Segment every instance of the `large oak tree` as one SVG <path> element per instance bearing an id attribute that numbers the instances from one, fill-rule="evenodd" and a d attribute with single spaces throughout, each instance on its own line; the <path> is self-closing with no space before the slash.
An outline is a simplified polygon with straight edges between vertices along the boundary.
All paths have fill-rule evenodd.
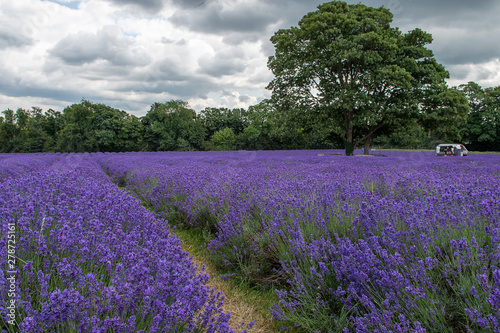
<path id="1" fill-rule="evenodd" d="M 445 80 L 450 75 L 435 59 L 431 50 L 424 47 L 432 41 L 431 35 L 419 29 L 404 33 L 390 26 L 392 15 L 388 9 L 368 7 L 362 4 L 350 5 L 340 1 L 334 1 L 317 6 L 319 10 L 306 14 L 296 27 L 280 30 L 270 39 L 275 47 L 275 55 L 269 58 L 268 65 L 275 77 L 267 88 L 273 91 L 273 101 L 281 111 L 289 114 L 294 119 L 307 123 L 318 131 L 325 132 L 325 128 L 343 137 L 347 155 L 352 155 L 354 147 L 363 142 L 366 154 L 373 137 L 383 128 L 397 128 L 410 119 L 426 120 L 429 125 L 437 125 L 427 118 L 427 112 L 439 114 L 451 121 L 456 117 L 465 117 L 467 112 L 466 98 L 456 98 L 456 91 L 449 93 Z M 434 96 L 440 94 L 439 99 Z"/>

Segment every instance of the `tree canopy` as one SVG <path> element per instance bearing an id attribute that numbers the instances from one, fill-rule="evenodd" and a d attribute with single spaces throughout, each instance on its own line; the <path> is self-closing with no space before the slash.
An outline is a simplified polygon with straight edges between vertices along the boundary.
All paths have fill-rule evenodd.
<path id="1" fill-rule="evenodd" d="M 132 116 L 125 111 L 119 110 L 103 104 L 97 104 L 84 100 L 80 103 L 72 105 L 64 108 L 62 116 L 65 125 L 58 131 L 58 146 L 56 150 L 70 152 L 86 152 L 109 151 L 127 151 L 138 150 L 142 136 L 142 128 L 137 117 Z"/>
<path id="2" fill-rule="evenodd" d="M 190 108 L 187 102 L 180 100 L 171 100 L 164 103 L 154 103 L 148 113 L 140 120 L 145 127 L 144 140 L 147 146 L 146 150 L 151 150 L 155 151 L 160 150 L 174 151 L 189 150 L 197 150 L 201 149 L 205 136 L 205 129 L 198 116 L 195 111 Z"/>
<path id="3" fill-rule="evenodd" d="M 148 151 L 165 150 L 223 150 L 242 149 L 249 150 L 272 149 L 318 149 L 343 147 L 342 138 L 329 128 L 331 121 L 325 126 L 319 126 L 318 122 L 307 121 L 306 117 L 315 111 L 296 113 L 297 117 L 292 121 L 270 100 L 265 100 L 246 109 L 206 108 L 200 112 L 193 111 L 185 101 L 172 100 L 161 103 L 153 103 L 145 116 L 140 118 L 121 110 L 84 100 L 67 107 L 61 112 L 50 109 L 44 112 L 36 106 L 28 110 L 19 108 L 15 111 L 9 109 L 0 113 L 0 152 L 96 152 Z M 500 87 L 483 88 L 474 82 L 470 82 L 457 88 L 438 86 L 430 98 L 420 106 L 421 110 L 427 108 L 425 118 L 397 118 L 377 131 L 372 143 L 379 148 L 431 148 L 444 141 L 460 141 L 472 150 L 500 150 L 500 97 Z M 466 121 L 447 122 L 448 117 L 464 110 L 457 110 L 457 105 L 462 107 L 464 95 L 470 106 Z M 366 126 L 356 125 L 353 130 L 355 137 L 367 130 Z"/>
<path id="4" fill-rule="evenodd" d="M 445 80 L 449 73 L 435 60 L 431 51 L 424 46 L 432 42 L 432 36 L 417 28 L 405 34 L 390 26 L 392 15 L 387 8 L 373 8 L 361 4 L 349 5 L 341 1 L 333 1 L 318 6 L 318 10 L 307 14 L 300 21 L 297 27 L 279 30 L 271 39 L 275 47 L 275 55 L 269 58 L 268 65 L 275 77 L 267 88 L 273 91 L 273 101 L 281 112 L 289 113 L 290 117 L 309 124 L 315 132 L 323 132 L 325 137 L 334 133 L 343 138 L 347 155 L 352 155 L 354 146 L 361 142 L 367 147 L 375 136 L 383 128 L 397 128 L 410 118 L 427 120 L 427 113 L 442 110 L 450 122 L 455 118 L 465 118 L 467 110 L 466 99 L 456 98 L 456 92 L 444 93 L 448 90 Z"/>
<path id="5" fill-rule="evenodd" d="M 500 86 L 488 88 L 484 89 L 475 82 L 470 82 L 460 86 L 459 89 L 464 92 L 467 96 L 470 107 L 470 111 L 466 123 L 462 124 L 461 131 L 464 141 L 469 143 L 471 149 L 478 150 L 489 150 L 496 151 L 500 150 Z"/>

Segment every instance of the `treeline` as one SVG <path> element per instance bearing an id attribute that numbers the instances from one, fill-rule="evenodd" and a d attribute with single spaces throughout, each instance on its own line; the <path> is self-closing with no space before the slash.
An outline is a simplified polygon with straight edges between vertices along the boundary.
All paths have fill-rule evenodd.
<path id="1" fill-rule="evenodd" d="M 84 101 L 67 107 L 61 112 L 50 109 L 44 112 L 40 108 L 5 110 L 0 118 L 0 152 L 104 152 L 149 151 L 225 150 L 310 149 L 344 148 L 344 140 L 332 131 L 317 131 L 306 122 L 289 119 L 267 99 L 247 109 L 206 108 L 200 112 L 191 109 L 186 101 L 173 100 L 162 103 L 154 103 L 146 115 L 140 118 L 106 105 Z M 500 151 L 500 87 L 483 89 L 473 81 L 457 88 L 467 96 L 470 108 L 466 121 L 458 124 L 451 124 L 445 120 L 437 127 L 426 127 L 424 123 L 413 119 L 400 126 L 383 130 L 372 140 L 373 146 L 381 148 L 433 148 L 438 142 L 451 141 L 465 143 L 470 150 L 487 151 Z"/>
<path id="2" fill-rule="evenodd" d="M 300 140 L 292 141 L 275 126 L 275 113 L 266 101 L 246 109 L 207 108 L 198 113 L 189 107 L 187 101 L 173 100 L 162 103 L 154 103 L 144 117 L 138 117 L 103 104 L 97 104 L 84 100 L 79 103 L 67 107 L 61 112 L 50 109 L 44 113 L 39 107 L 34 107 L 30 110 L 21 109 L 3 111 L 0 120 L 0 152 L 113 152 L 136 151 L 173 151 L 208 150 L 261 149 L 294 149 L 310 147 Z"/>
<path id="3" fill-rule="evenodd" d="M 456 89 L 464 93 L 468 100 L 469 108 L 466 119 L 458 123 L 451 124 L 445 120 L 438 127 L 431 130 L 425 126 L 418 126 L 416 120 L 406 126 L 398 128 L 389 135 L 382 135 L 375 140 L 375 144 L 383 148 L 434 148 L 436 144 L 441 143 L 444 141 L 462 143 L 466 145 L 469 150 L 482 151 L 500 151 L 500 86 L 487 88 L 483 89 L 481 86 L 474 82 L 461 85 Z"/>

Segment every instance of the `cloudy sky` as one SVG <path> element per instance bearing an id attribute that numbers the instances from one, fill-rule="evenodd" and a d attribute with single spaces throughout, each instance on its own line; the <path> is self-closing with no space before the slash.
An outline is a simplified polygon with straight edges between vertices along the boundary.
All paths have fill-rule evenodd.
<path id="1" fill-rule="evenodd" d="M 267 68 L 267 60 L 275 49 L 268 39 L 279 29 L 295 26 L 302 17 L 324 1 L 310 0 L 41 0 L 0 0 L 0 110 L 36 107 L 59 110 L 84 98 L 93 102 L 106 104 L 139 116 L 145 115 L 152 103 L 176 99 L 187 100 L 196 111 L 209 106 L 234 108 L 252 105 L 271 95 L 265 88 L 273 76 Z M 394 13 L 393 25 L 405 32 L 418 27 L 432 34 L 435 40 L 430 46 L 439 62 L 451 73 L 450 85 L 458 85 L 472 80 L 485 87 L 500 85 L 500 0 L 362 0 L 364 4 L 375 7 L 384 6 Z"/>

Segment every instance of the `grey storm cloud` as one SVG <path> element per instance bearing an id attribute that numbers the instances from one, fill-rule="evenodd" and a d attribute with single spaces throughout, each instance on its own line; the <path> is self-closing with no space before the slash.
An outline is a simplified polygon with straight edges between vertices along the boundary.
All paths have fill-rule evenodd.
<path id="1" fill-rule="evenodd" d="M 434 40 L 428 47 L 433 50 L 437 60 L 445 65 L 445 67 L 462 64 L 478 64 L 500 58 L 500 26 L 497 19 L 500 15 L 500 0 L 484 0 L 478 1 L 460 0 L 366 0 L 362 2 L 367 6 L 388 8 L 393 14 L 393 21 L 392 26 L 398 27 L 404 32 L 418 28 L 432 34 Z M 314 1 L 314 8 L 310 7 L 292 22 L 292 14 L 288 20 L 294 26 L 298 25 L 298 20 L 309 11 L 314 11 L 321 1 Z M 346 0 L 350 4 L 357 4 L 360 0 Z M 273 50 L 267 43 L 266 52 Z M 306 1 L 298 1 L 303 5 Z"/>
<path id="2" fill-rule="evenodd" d="M 162 94 L 166 93 L 170 95 L 175 96 L 182 99 L 191 98 L 194 96 L 205 96 L 214 90 L 214 81 L 210 78 L 196 77 L 195 79 L 178 81 L 165 80 L 157 79 L 154 75 L 150 77 L 147 73 L 143 81 L 137 82 L 132 82 L 128 87 L 124 87 L 122 91 L 127 92 L 131 91 L 158 94 Z"/>
<path id="3" fill-rule="evenodd" d="M 438 1 L 434 0 L 386 0 L 377 0 L 375 1 L 366 1 L 366 4 L 371 6 L 373 2 L 390 9 L 396 17 L 405 17 L 412 18 L 419 21 L 434 18 L 450 20 L 461 17 L 469 17 L 473 16 L 475 12 L 480 12 L 484 14 L 485 9 L 489 9 L 497 7 L 497 0 L 481 0 L 477 1 L 463 0 L 442 0 Z M 447 22 L 440 22 L 445 24 Z"/>
<path id="4" fill-rule="evenodd" d="M 178 11 L 169 19 L 173 24 L 186 27 L 191 30 L 213 34 L 229 32 L 263 32 L 271 24 L 280 19 L 271 11 L 265 9 L 269 6 L 265 3 L 256 1 L 255 3 L 247 3 L 231 8 L 225 8 L 215 3 L 198 8 L 200 9 L 185 11 Z"/>
<path id="5" fill-rule="evenodd" d="M 171 3 L 184 9 L 189 9 L 206 6 L 213 2 L 217 1 L 215 0 L 171 0 Z"/>
<path id="6" fill-rule="evenodd" d="M 496 58 L 500 57 L 500 37 L 500 28 L 496 32 L 488 33 L 478 33 L 474 31 L 464 31 L 450 32 L 447 37 L 436 34 L 438 41 L 433 49 L 437 58 L 449 65 L 464 64 L 477 64 L 491 61 Z"/>
<path id="7" fill-rule="evenodd" d="M 18 47 L 32 44 L 32 40 L 29 38 L 13 31 L 7 30 L 3 30 L 7 27 L 1 25 L 0 30 L 0 50 L 5 49 L 11 47 Z"/>
<path id="8" fill-rule="evenodd" d="M 231 75 L 239 73 L 243 71 L 245 67 L 245 65 L 239 61 L 232 60 L 224 62 L 212 61 L 215 59 L 212 59 L 205 63 L 203 60 L 199 62 L 204 65 L 203 66 L 199 73 L 210 75 L 216 77 L 220 77 L 226 75 Z"/>
<path id="9" fill-rule="evenodd" d="M 231 75 L 236 74 L 242 72 L 245 68 L 244 53 L 240 49 L 236 48 L 228 49 L 219 50 L 216 54 L 211 57 L 200 58 L 198 62 L 200 67 L 199 73 L 203 74 L 207 74 L 214 77 L 220 77 L 226 75 Z"/>
<path id="10" fill-rule="evenodd" d="M 132 5 L 139 8 L 151 13 L 157 13 L 166 6 L 170 4 L 185 9 L 200 7 L 207 4 L 213 0 L 106 0 L 109 2 L 113 3 L 117 5 L 125 5 L 127 6 Z"/>
<path id="11" fill-rule="evenodd" d="M 14 97 L 32 96 L 35 97 L 50 98 L 55 100 L 70 101 L 76 101 L 82 97 L 76 91 L 69 89 L 56 89 L 44 86 L 40 86 L 31 82 L 27 82 L 10 73 L 4 68 L 0 68 L 0 76 L 3 78 L 0 81 L 0 92 L 3 94 Z"/>
<path id="12" fill-rule="evenodd" d="M 182 98 L 189 98 L 194 96 L 205 95 L 214 90 L 216 85 L 212 77 L 191 73 L 181 66 L 168 58 L 164 58 L 156 63 L 140 70 L 137 70 L 126 77 L 126 82 L 123 83 L 118 90 L 124 92 L 134 91 L 135 92 L 159 94 L 165 93 Z"/>
<path id="13" fill-rule="evenodd" d="M 79 1 L 61 0 L 21 0 L 41 6 L 31 8 L 31 14 L 15 2 L 0 1 L 3 6 L 0 17 L 5 24 L 0 25 L 0 55 L 12 63 L 0 59 L 0 95 L 19 97 L 31 96 L 55 100 L 59 106 L 64 101 L 76 102 L 83 97 L 136 109 L 156 101 L 149 99 L 170 97 L 184 99 L 199 98 L 209 99 L 211 103 L 249 103 L 269 94 L 265 87 L 273 77 L 266 67 L 266 57 L 275 53 L 270 39 L 277 30 L 297 26 L 300 19 L 309 12 L 313 11 L 326 0 L 105 0 L 105 10 L 101 12 L 102 0 L 85 0 L 78 6 Z M 500 24 L 500 0 L 346 0 L 350 4 L 363 3 L 368 6 L 389 8 L 393 14 L 393 26 L 404 32 L 419 28 L 432 34 L 434 41 L 428 46 L 449 72 L 455 85 L 474 77 L 481 84 L 500 84 L 495 82 L 500 61 Z M 38 18 L 36 8 L 46 8 L 47 1 L 64 4 L 73 9 L 69 15 L 76 20 L 95 22 L 79 26 L 79 21 L 73 22 L 54 16 L 60 26 L 71 25 L 69 31 L 81 31 L 68 35 L 65 29 L 44 34 L 23 36 L 21 27 Z M 56 79 L 62 90 L 46 85 Z M 44 32 L 45 25 L 38 25 L 40 32 Z M 122 32 L 127 31 L 134 35 L 127 35 Z M 117 26 L 102 26 L 113 23 Z"/>
<path id="14" fill-rule="evenodd" d="M 153 69 L 148 71 L 148 77 L 152 80 L 161 80 L 165 81 L 176 82 L 187 81 L 195 79 L 188 71 L 182 68 L 176 63 L 170 59 L 166 58 L 158 62 L 158 63 Z"/>
<path id="15" fill-rule="evenodd" d="M 450 72 L 452 78 L 460 79 L 472 74 L 472 67 L 460 67 L 455 65 L 479 64 L 488 62 L 500 58 L 500 27 L 497 23 L 500 12 L 500 2 L 496 0 L 471 1 L 467 0 L 448 0 L 436 1 L 432 0 L 402 1 L 391 1 L 394 8 L 389 7 L 394 12 L 393 26 L 398 26 L 405 32 L 418 27 L 427 32 L 432 34 L 434 40 L 428 47 L 433 51 L 437 61 L 443 64 Z M 377 1 L 383 5 L 385 1 Z"/>
<path id="16" fill-rule="evenodd" d="M 149 12 L 156 12 L 163 8 L 165 1 L 163 0 L 106 0 L 109 2 L 119 5 L 133 5 L 137 7 L 141 8 Z"/>
<path id="17" fill-rule="evenodd" d="M 107 60 L 110 64 L 120 66 L 139 66 L 146 65 L 149 61 L 147 54 L 139 48 L 134 48 L 134 42 L 132 37 L 122 35 L 117 27 L 105 27 L 94 34 L 82 32 L 68 36 L 59 41 L 49 52 L 51 55 L 61 59 L 65 63 L 71 65 L 81 65 L 87 63 L 91 63 L 97 60 Z"/>
<path id="18" fill-rule="evenodd" d="M 245 102 L 251 99 L 251 97 L 247 95 L 242 95 L 238 97 L 239 101 L 241 102 Z"/>

